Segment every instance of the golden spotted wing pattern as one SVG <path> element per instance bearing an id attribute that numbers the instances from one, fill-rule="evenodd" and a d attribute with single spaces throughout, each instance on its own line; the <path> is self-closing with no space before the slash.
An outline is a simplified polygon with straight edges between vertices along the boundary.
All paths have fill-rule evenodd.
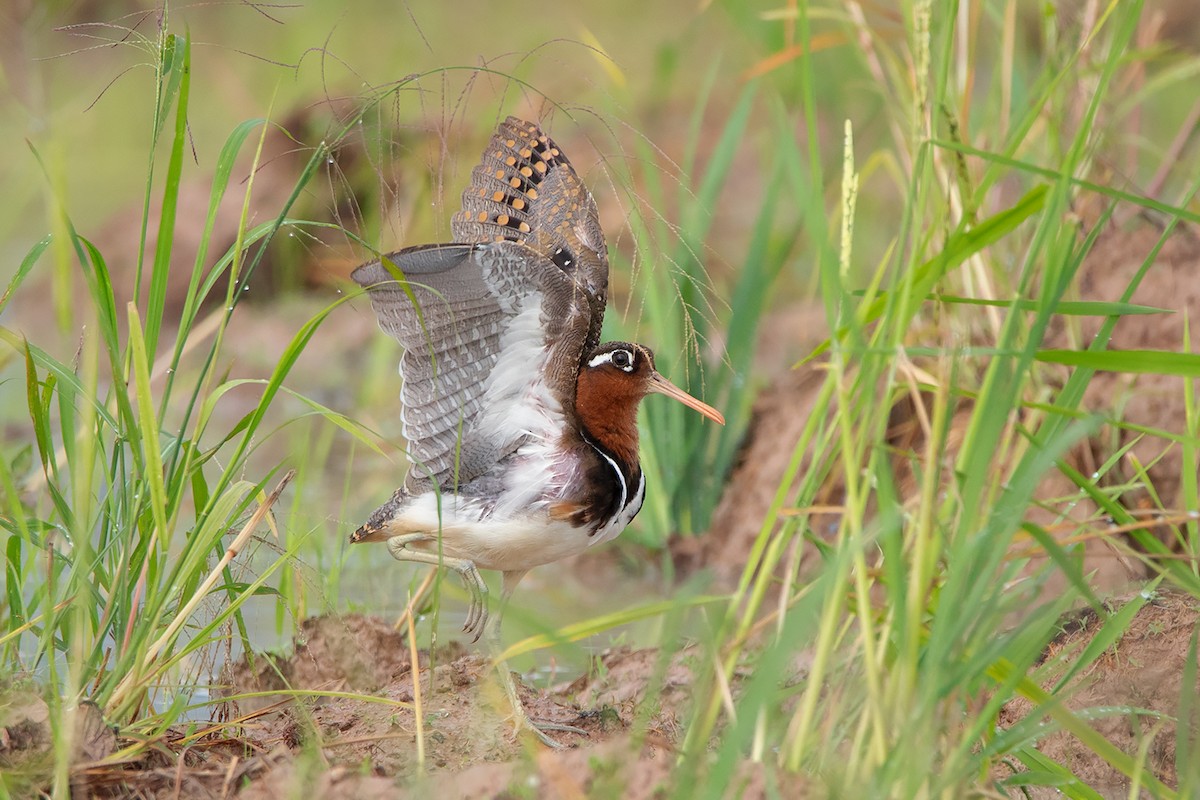
<path id="1" fill-rule="evenodd" d="M 608 269 L 607 253 L 593 200 L 561 151 L 536 126 L 510 117 L 495 133 L 463 196 L 463 210 L 454 216 L 451 229 L 459 243 L 410 247 L 359 268 L 352 277 L 367 288 L 382 328 L 402 343 L 402 421 L 413 464 L 405 487 L 410 491 L 431 482 L 447 489 L 482 476 L 523 443 L 546 413 L 573 414 L 576 377 L 584 355 L 598 343 L 606 296 Z"/>

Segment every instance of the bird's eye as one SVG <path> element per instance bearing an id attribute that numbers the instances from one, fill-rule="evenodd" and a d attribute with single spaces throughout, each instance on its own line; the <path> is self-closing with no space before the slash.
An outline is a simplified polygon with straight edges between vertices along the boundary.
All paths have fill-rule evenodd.
<path id="1" fill-rule="evenodd" d="M 612 353 L 611 359 L 611 363 L 620 369 L 627 370 L 632 366 L 633 358 L 632 354 L 626 350 L 617 350 Z"/>

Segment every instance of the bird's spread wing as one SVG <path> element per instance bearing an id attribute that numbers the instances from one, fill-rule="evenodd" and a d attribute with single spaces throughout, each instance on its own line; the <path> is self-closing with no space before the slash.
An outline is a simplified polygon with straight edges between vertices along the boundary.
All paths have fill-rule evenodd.
<path id="1" fill-rule="evenodd" d="M 368 288 L 380 325 L 403 345 L 403 428 L 414 463 L 406 485 L 429 480 L 446 489 L 485 476 L 492 466 L 531 437 L 561 435 L 563 420 L 573 418 L 576 379 L 583 356 L 598 344 L 607 292 L 608 260 L 595 202 L 557 146 L 535 125 L 511 117 L 499 126 L 463 194 L 463 210 L 452 219 L 452 232 L 459 243 L 408 248 L 357 269 L 352 278 Z"/>
<path id="2" fill-rule="evenodd" d="M 607 250 L 595 201 L 563 152 L 537 125 L 511 116 L 499 125 L 462 195 L 462 210 L 452 217 L 451 228 L 456 242 L 512 241 L 522 243 L 549 260 L 589 297 L 590 321 L 586 350 L 598 345 L 606 300 L 609 268 Z"/>
<path id="3" fill-rule="evenodd" d="M 491 467 L 530 438 L 561 435 L 563 422 L 574 417 L 575 382 L 583 356 L 598 344 L 607 292 L 608 260 L 595 202 L 559 148 L 536 125 L 511 117 L 499 126 L 463 194 L 463 209 L 452 219 L 452 232 L 459 243 L 408 248 L 357 269 L 352 278 L 368 289 L 382 328 L 403 344 L 402 421 L 413 462 L 406 485 L 431 481 L 447 489 L 486 475 Z"/>
<path id="4" fill-rule="evenodd" d="M 592 297 L 551 261 L 517 242 L 437 245 L 407 249 L 385 257 L 405 278 L 398 282 L 384 262 L 374 262 L 355 270 L 354 280 L 370 289 L 371 300 L 382 328 L 406 348 L 401 360 L 403 429 L 413 461 L 409 482 L 429 479 L 446 489 L 486 474 L 493 464 L 573 406 L 576 375 L 590 329 Z"/>

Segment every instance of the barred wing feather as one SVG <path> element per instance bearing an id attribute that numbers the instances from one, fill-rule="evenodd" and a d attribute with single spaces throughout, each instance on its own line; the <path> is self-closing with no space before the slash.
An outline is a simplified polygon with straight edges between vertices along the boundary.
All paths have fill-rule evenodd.
<path id="1" fill-rule="evenodd" d="M 367 288 L 381 327 L 404 347 L 400 368 L 404 382 L 401 395 L 403 430 L 413 462 L 405 486 L 411 490 L 430 481 L 445 489 L 482 476 L 531 437 L 561 434 L 562 414 L 573 412 L 575 380 L 581 360 L 594 335 L 593 310 L 604 300 L 547 257 L 518 242 L 504 241 L 490 243 L 430 245 L 406 249 L 361 267 L 352 274 L 357 283 Z"/>

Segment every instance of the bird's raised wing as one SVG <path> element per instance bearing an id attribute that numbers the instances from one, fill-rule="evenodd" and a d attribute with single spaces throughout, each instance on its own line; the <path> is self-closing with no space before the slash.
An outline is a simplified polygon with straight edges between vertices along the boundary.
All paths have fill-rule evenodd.
<path id="1" fill-rule="evenodd" d="M 556 265 L 590 300 L 590 323 L 587 351 L 598 345 L 606 300 L 609 268 L 606 245 L 595 201 L 563 152 L 537 125 L 511 116 L 498 126 L 462 195 L 462 209 L 451 220 L 452 235 L 459 242 L 513 241 L 523 243 Z"/>
<path id="2" fill-rule="evenodd" d="M 408 248 L 357 269 L 352 277 L 368 288 L 381 326 L 403 344 L 402 420 L 414 462 L 407 484 L 428 479 L 447 489 L 479 477 L 531 436 L 555 436 L 552 422 L 573 418 L 576 379 L 583 356 L 598 344 L 606 298 L 608 275 L 607 251 L 593 198 L 558 147 L 536 125 L 511 117 L 499 126 L 463 194 L 463 209 L 452 219 L 452 232 L 459 243 Z"/>
<path id="3" fill-rule="evenodd" d="M 557 146 L 536 125 L 511 117 L 499 126 L 463 194 L 463 209 L 452 219 L 452 232 L 459 243 L 408 248 L 358 268 L 352 278 L 368 289 L 382 328 L 402 343 L 402 421 L 413 462 L 406 485 L 429 481 L 448 489 L 485 475 L 494 464 L 533 436 L 561 436 L 563 420 L 574 417 L 575 383 L 583 356 L 598 344 L 606 298 L 608 275 L 607 251 L 593 198 Z"/>
<path id="4" fill-rule="evenodd" d="M 574 408 L 575 379 L 588 342 L 593 298 L 552 262 L 518 242 L 421 246 L 401 251 L 355 270 L 354 280 L 367 287 L 380 325 L 406 348 L 401 360 L 403 429 L 413 463 L 408 484 L 431 480 L 446 490 L 486 474 L 493 465 L 532 435 L 550 435 L 548 428 Z M 405 276 L 401 282 L 394 277 L 386 261 Z"/>

